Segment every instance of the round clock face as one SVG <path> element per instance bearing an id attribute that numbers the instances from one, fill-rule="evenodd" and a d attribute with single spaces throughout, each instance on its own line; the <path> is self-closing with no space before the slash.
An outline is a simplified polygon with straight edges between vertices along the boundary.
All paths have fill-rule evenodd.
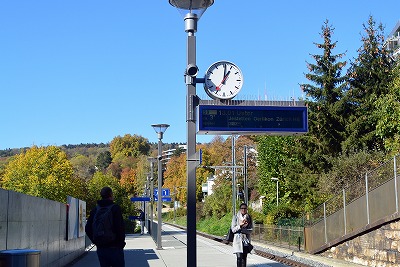
<path id="1" fill-rule="evenodd" d="M 214 99 L 231 99 L 237 95 L 241 89 L 243 84 L 243 76 L 241 70 L 233 63 L 226 61 L 220 61 L 211 65 L 208 69 L 205 75 L 204 89 L 209 96 Z"/>

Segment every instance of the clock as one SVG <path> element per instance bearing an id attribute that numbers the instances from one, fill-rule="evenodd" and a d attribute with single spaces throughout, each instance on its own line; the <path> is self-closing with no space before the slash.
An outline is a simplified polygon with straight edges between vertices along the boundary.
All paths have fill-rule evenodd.
<path id="1" fill-rule="evenodd" d="M 211 98 L 216 99 L 228 100 L 234 98 L 240 91 L 242 87 L 243 83 L 243 75 L 241 71 L 234 63 L 227 61 L 218 61 L 210 66 L 207 70 L 205 75 L 204 86 L 205 91 Z"/>

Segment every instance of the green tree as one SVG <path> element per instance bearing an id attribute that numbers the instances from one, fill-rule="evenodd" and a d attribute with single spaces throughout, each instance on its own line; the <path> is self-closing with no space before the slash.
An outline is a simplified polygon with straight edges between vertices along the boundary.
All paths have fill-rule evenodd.
<path id="1" fill-rule="evenodd" d="M 379 117 L 375 110 L 377 100 L 390 92 L 390 86 L 393 81 L 393 70 L 395 63 L 392 59 L 389 52 L 384 47 L 384 28 L 381 23 L 378 26 L 372 16 L 370 16 L 367 23 L 363 25 L 365 32 L 361 39 L 363 44 L 358 50 L 358 56 L 348 69 L 349 83 L 349 88 L 346 94 L 346 101 L 349 106 L 348 120 L 346 129 L 347 137 L 343 144 L 344 151 L 358 150 L 363 148 L 372 149 L 384 149 L 384 142 L 379 136 L 376 128 L 378 124 Z"/>
<path id="2" fill-rule="evenodd" d="M 136 169 L 136 173 L 138 189 L 138 194 L 143 194 L 144 192 L 145 185 L 147 180 L 148 173 L 150 172 L 150 167 L 147 155 L 141 155 L 137 160 Z"/>
<path id="3" fill-rule="evenodd" d="M 99 170 L 103 171 L 110 165 L 112 161 L 111 152 L 109 151 L 102 151 L 104 152 L 100 152 L 96 159 L 96 166 Z"/>
<path id="4" fill-rule="evenodd" d="M 301 87 L 307 95 L 306 102 L 309 109 L 309 134 L 314 137 L 306 140 L 312 141 L 306 146 L 313 150 L 317 150 L 323 154 L 338 154 L 341 150 L 341 143 L 344 139 L 345 123 L 342 117 L 345 110 L 342 100 L 346 77 L 341 75 L 343 69 L 346 65 L 346 61 L 339 61 L 345 54 L 343 53 L 334 55 L 333 51 L 338 43 L 332 41 L 332 36 L 334 32 L 334 28 L 330 25 L 327 19 L 322 27 L 322 33 L 320 34 L 323 39 L 323 43 L 313 43 L 323 52 L 319 55 L 312 55 L 316 63 L 307 63 L 309 71 L 305 76 L 313 84 L 301 84 Z"/>
<path id="5" fill-rule="evenodd" d="M 9 163 L 6 167 L 2 183 L 3 188 L 31 195 L 45 198 L 65 203 L 68 195 L 75 197 L 82 197 L 83 192 L 82 183 L 73 178 L 73 168 L 71 163 L 67 158 L 66 154 L 59 148 L 54 146 L 44 147 L 38 147 L 34 146 L 27 150 L 26 152 L 16 156 Z"/>
<path id="6" fill-rule="evenodd" d="M 123 203 L 122 199 L 126 197 L 125 192 L 119 183 L 118 179 L 109 174 L 104 174 L 101 172 L 96 172 L 93 177 L 88 183 L 88 195 L 86 199 L 87 204 L 90 209 L 95 207 L 96 201 L 100 199 L 100 192 L 103 187 L 107 186 L 112 188 L 115 202 L 121 205 Z"/>
<path id="7" fill-rule="evenodd" d="M 293 143 L 292 137 L 270 136 L 260 136 L 257 141 L 258 147 L 258 169 L 257 167 L 259 178 L 257 187 L 260 194 L 265 196 L 268 203 L 276 203 L 276 182 L 270 179 L 273 178 L 278 178 L 280 181 L 279 191 L 284 192 L 288 192 L 284 187 L 283 179 L 286 177 L 282 167 L 287 164 L 289 160 L 289 150 Z M 283 194 L 279 195 L 283 197 Z"/>
<path id="8" fill-rule="evenodd" d="M 394 79 L 391 86 L 389 88 L 389 93 L 382 95 L 375 103 L 376 107 L 375 111 L 378 121 L 377 125 L 376 130 L 377 135 L 383 140 L 385 148 L 387 151 L 393 154 L 396 154 L 400 152 L 400 64 L 394 70 Z"/>
<path id="9" fill-rule="evenodd" d="M 87 181 L 91 179 L 95 171 L 95 167 L 93 158 L 92 157 L 88 157 L 79 154 L 70 159 L 70 160 L 74 170 L 74 176 L 83 180 L 83 181 Z"/>
<path id="10" fill-rule="evenodd" d="M 164 183 L 164 187 L 169 188 L 171 192 L 175 192 L 175 187 L 177 188 L 176 193 L 175 199 L 182 203 L 186 203 L 186 190 L 180 187 L 186 187 L 187 184 L 186 179 L 186 154 L 182 154 L 177 157 L 172 157 L 170 161 L 167 163 L 167 167 L 164 173 L 164 177 L 165 181 Z"/>
<path id="11" fill-rule="evenodd" d="M 219 219 L 232 210 L 232 191 L 231 180 L 222 175 L 216 177 L 214 181 L 215 183 L 213 187 L 213 194 L 206 197 L 203 208 L 202 215 L 206 217 L 214 217 Z"/>
<path id="12" fill-rule="evenodd" d="M 113 139 L 110 144 L 110 149 L 111 155 L 113 159 L 119 154 L 120 154 L 126 157 L 136 157 L 140 155 L 148 155 L 150 149 L 150 145 L 147 139 L 138 135 L 134 135 L 126 134 L 122 137 L 118 136 Z"/>

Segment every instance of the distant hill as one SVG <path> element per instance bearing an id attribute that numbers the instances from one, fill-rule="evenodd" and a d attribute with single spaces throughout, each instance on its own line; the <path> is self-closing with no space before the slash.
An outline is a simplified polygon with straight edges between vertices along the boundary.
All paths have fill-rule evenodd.
<path id="1" fill-rule="evenodd" d="M 86 156 L 93 155 L 97 156 L 101 152 L 109 150 L 110 143 L 102 143 L 98 144 L 94 143 L 89 143 L 85 144 L 81 143 L 82 144 L 71 144 L 58 146 L 66 153 L 69 159 L 79 154 Z M 30 147 L 25 147 L 23 148 L 16 148 L 10 149 L 0 150 L 0 158 L 6 158 L 14 156 L 18 154 L 22 153 Z M 162 145 L 164 149 L 171 149 L 176 148 L 181 145 L 185 143 L 172 143 L 170 144 L 166 143 Z M 150 143 L 151 148 L 150 151 L 157 150 L 157 143 Z"/>

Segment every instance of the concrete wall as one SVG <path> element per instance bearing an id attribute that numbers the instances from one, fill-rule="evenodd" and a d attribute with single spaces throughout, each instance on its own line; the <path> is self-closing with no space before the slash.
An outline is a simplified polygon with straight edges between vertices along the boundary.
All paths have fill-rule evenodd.
<path id="1" fill-rule="evenodd" d="M 358 236 L 337 246 L 333 247 L 321 254 L 323 256 L 332 258 L 345 260 L 351 262 L 361 264 L 367 266 L 377 266 L 396 267 L 400 266 L 400 221 L 396 221 L 384 225 L 363 235 Z"/>
<path id="2" fill-rule="evenodd" d="M 12 191 L 0 189 L 0 250 L 19 249 L 36 249 L 41 251 L 40 260 L 40 266 L 45 267 L 59 267 L 64 266 L 85 252 L 85 237 L 70 240 L 66 240 L 67 211 L 66 204 L 61 203 L 41 198 L 30 196 Z"/>

